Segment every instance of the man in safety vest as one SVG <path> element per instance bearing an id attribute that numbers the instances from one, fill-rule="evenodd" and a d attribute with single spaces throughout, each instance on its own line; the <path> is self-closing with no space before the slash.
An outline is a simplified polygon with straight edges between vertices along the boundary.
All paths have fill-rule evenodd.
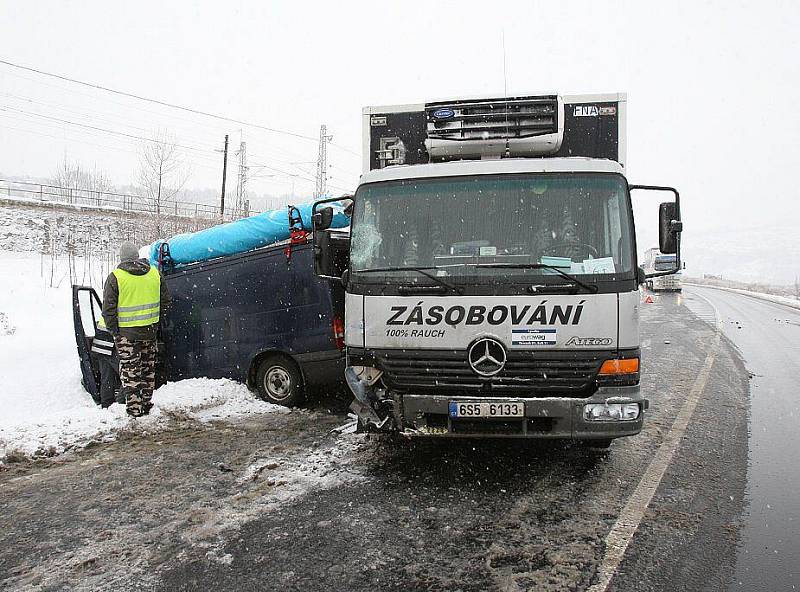
<path id="1" fill-rule="evenodd" d="M 170 303 L 170 296 L 157 268 L 151 266 L 146 258 L 139 258 L 137 247 L 128 241 L 120 246 L 120 263 L 107 278 L 104 289 L 102 315 L 108 330 L 114 337 L 120 364 L 121 396 L 124 392 L 128 414 L 134 417 L 147 415 L 152 407 L 151 399 L 155 385 L 155 374 L 157 351 L 157 329 L 160 317 Z"/>

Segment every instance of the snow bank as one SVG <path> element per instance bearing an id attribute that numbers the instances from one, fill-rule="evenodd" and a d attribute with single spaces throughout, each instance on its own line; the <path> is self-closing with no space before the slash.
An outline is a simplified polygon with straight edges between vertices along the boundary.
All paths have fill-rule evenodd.
<path id="1" fill-rule="evenodd" d="M 201 421 L 232 420 L 250 414 L 289 410 L 258 400 L 244 385 L 228 380 L 193 379 L 165 385 L 154 394 L 155 408 L 149 417 L 133 420 L 128 417 L 123 406 L 114 405 L 106 411 L 97 407 L 82 386 L 73 328 L 69 279 L 62 279 L 57 287 L 51 288 L 49 270 L 42 270 L 40 256 L 29 254 L 0 252 L 0 318 L 0 463 L 8 456 L 49 456 L 96 441 L 113 439 L 115 433 L 125 429 L 167 429 L 179 420 Z M 65 262 L 52 276 L 59 278 L 67 271 Z"/>
<path id="2" fill-rule="evenodd" d="M 684 282 L 685 284 L 690 285 L 721 290 L 740 294 L 779 304 L 800 310 L 800 301 L 790 298 L 766 293 L 734 288 L 731 288 L 709 284 L 694 283 L 688 282 Z"/>
<path id="3" fill-rule="evenodd" d="M 225 379 L 215 380 L 199 378 L 167 384 L 156 390 L 153 397 L 154 407 L 149 416 L 135 419 L 128 416 L 123 405 L 114 404 L 108 409 L 101 409 L 93 404 L 87 406 L 66 404 L 62 407 L 44 409 L 36 415 L 13 424 L 6 422 L 5 417 L 0 424 L 0 464 L 6 456 L 21 457 L 54 456 L 70 449 L 83 447 L 91 443 L 112 441 L 121 431 L 163 431 L 187 421 L 205 422 L 220 420 L 235 420 L 247 415 L 276 412 L 289 413 L 290 409 L 259 400 L 242 384 Z"/>
<path id="4" fill-rule="evenodd" d="M 225 419 L 234 419 L 253 414 L 276 412 L 283 413 L 290 413 L 291 409 L 261 401 L 243 384 L 231 380 L 221 379 L 215 380 L 203 378 L 195 378 L 167 384 L 156 390 L 153 400 L 155 406 L 150 415 L 157 418 L 161 416 L 184 417 L 203 422 Z"/>
<path id="5" fill-rule="evenodd" d="M 59 288 L 49 288 L 49 269 L 42 272 L 40 257 L 36 255 L 0 252 L 0 312 L 4 318 L 0 339 L 0 429 L 56 410 L 67 411 L 92 409 L 95 405 L 81 387 L 71 315 L 71 293 L 68 279 L 61 279 L 66 271 L 66 264 L 55 269 L 53 276 Z"/>

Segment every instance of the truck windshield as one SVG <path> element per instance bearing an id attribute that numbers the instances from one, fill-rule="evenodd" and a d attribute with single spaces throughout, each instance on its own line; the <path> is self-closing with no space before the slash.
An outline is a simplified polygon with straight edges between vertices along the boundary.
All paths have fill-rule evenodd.
<path id="1" fill-rule="evenodd" d="M 534 264 L 547 264 L 574 275 L 618 274 L 632 271 L 631 215 L 624 178 L 614 174 L 552 173 L 413 179 L 363 185 L 356 194 L 350 259 L 351 271 L 356 272 L 378 268 L 433 267 L 442 276 L 486 276 L 493 278 L 514 276 L 557 275 L 554 269 L 525 267 Z M 388 274 L 406 279 L 419 274 L 399 269 Z"/>
<path id="2" fill-rule="evenodd" d="M 665 256 L 660 256 L 656 257 L 654 264 L 654 271 L 665 271 L 670 270 L 674 268 L 676 264 L 676 255 L 667 255 Z"/>

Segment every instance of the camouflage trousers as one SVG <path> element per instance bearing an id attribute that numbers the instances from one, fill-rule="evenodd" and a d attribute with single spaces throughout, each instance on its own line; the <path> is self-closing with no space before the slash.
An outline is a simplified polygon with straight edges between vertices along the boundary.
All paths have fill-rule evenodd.
<path id="1" fill-rule="evenodd" d="M 121 387 L 120 398 L 124 395 L 128 414 L 137 417 L 148 414 L 152 406 L 151 400 L 155 386 L 155 379 L 157 344 L 155 340 L 131 340 L 121 336 L 116 336 L 115 341 L 119 359 L 119 363 Z"/>

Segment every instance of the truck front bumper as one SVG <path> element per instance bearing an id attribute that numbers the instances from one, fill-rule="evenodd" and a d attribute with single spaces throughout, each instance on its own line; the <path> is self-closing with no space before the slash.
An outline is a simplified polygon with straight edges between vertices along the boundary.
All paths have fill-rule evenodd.
<path id="1" fill-rule="evenodd" d="M 548 397 L 535 398 L 517 397 L 487 397 L 409 394 L 397 395 L 396 419 L 400 419 L 398 427 L 401 433 L 412 436 L 433 437 L 469 437 L 604 440 L 633 435 L 641 432 L 645 411 L 649 405 L 648 400 L 642 398 L 637 386 L 601 387 L 589 398 Z M 524 402 L 525 416 L 521 418 L 506 418 L 454 419 L 449 416 L 449 406 L 451 402 L 495 402 L 499 400 Z M 635 403 L 639 405 L 639 416 L 632 420 L 588 420 L 584 418 L 584 405 L 602 403 Z"/>

